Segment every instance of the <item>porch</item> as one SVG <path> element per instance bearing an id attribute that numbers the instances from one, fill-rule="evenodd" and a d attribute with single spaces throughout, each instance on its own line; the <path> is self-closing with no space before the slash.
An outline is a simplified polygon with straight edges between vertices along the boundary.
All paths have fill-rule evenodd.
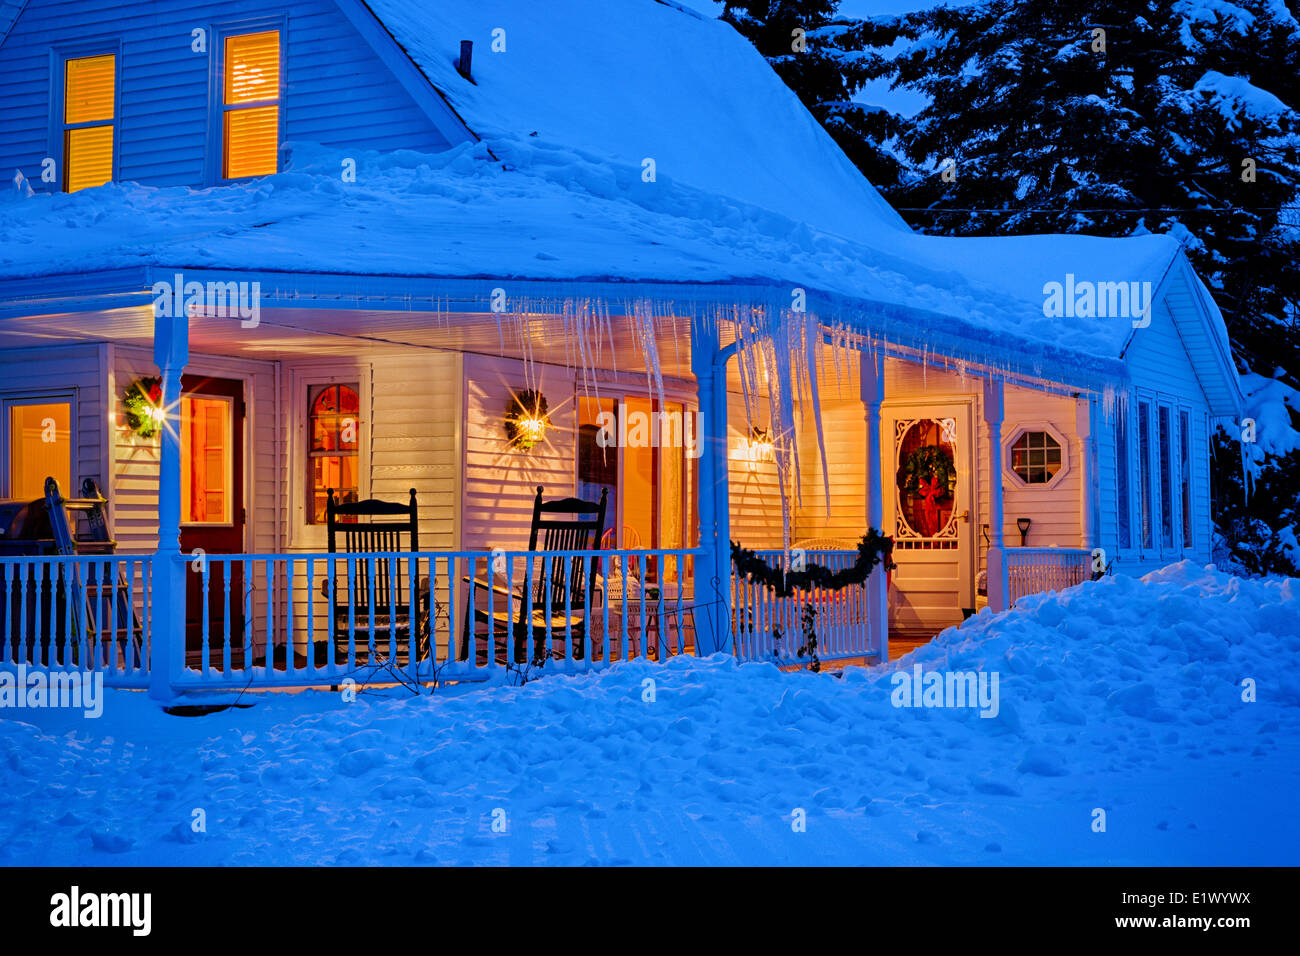
<path id="1" fill-rule="evenodd" d="M 116 553 L 97 556 L 0 557 L 0 589 L 6 595 L 0 665 L 102 668 L 109 683 L 150 688 L 161 698 L 193 690 L 336 685 L 342 682 L 503 680 L 509 671 L 585 671 L 622 661 L 718 652 L 801 664 L 802 620 L 812 608 L 821 661 L 886 660 L 892 639 L 928 637 L 980 607 L 979 578 L 995 610 L 1025 594 L 1081 581 L 1087 535 L 1086 426 L 1097 402 L 1058 385 L 828 331 L 819 353 L 825 385 L 819 399 L 797 395 L 795 427 L 783 426 L 771 405 L 746 397 L 779 384 L 741 368 L 735 323 L 695 306 L 667 308 L 676 290 L 627 302 L 624 312 L 541 300 L 494 314 L 487 294 L 430 311 L 360 308 L 357 299 L 303 305 L 266 299 L 256 325 L 194 309 L 177 319 L 140 306 L 102 310 L 78 319 L 48 314 L 6 319 L 0 345 L 14 350 L 49 341 L 82 342 L 108 353 L 107 374 L 91 419 L 103 430 Z M 369 397 L 356 455 L 369 461 L 357 495 L 393 500 L 418 487 L 422 549 L 373 553 L 330 552 L 309 516 L 317 490 L 306 480 L 301 398 L 352 379 L 340 368 L 366 362 L 358 392 Z M 242 381 L 246 412 L 231 419 L 248 443 L 223 516 L 246 510 L 237 546 L 197 547 L 185 497 L 188 456 L 177 428 L 163 428 L 154 444 L 121 434 L 113 409 L 127 380 L 160 374 L 163 407 L 174 420 L 194 380 Z M 1057 482 L 1055 498 L 1033 503 L 1046 548 L 1005 548 L 1001 481 L 1001 437 L 1003 396 L 1028 403 L 1056 402 L 1068 417 L 1076 483 Z M 698 459 L 679 451 L 646 459 L 656 476 L 637 486 L 639 465 L 621 463 L 614 478 L 582 473 L 581 433 L 610 396 L 618 408 L 676 409 L 692 418 Z M 577 494 L 601 481 L 614 481 L 623 492 L 600 550 L 582 553 L 525 548 L 528 495 L 519 491 L 543 483 L 549 495 Z M 733 538 L 779 567 L 811 563 L 838 570 L 855 563 L 855 541 L 867 527 L 884 528 L 898 542 L 892 583 L 881 567 L 859 585 L 780 598 L 736 572 L 727 546 Z M 899 422 L 941 429 L 951 423 L 946 447 L 960 476 L 926 528 L 898 489 Z M 524 455 L 500 435 L 506 399 L 527 389 L 552 395 L 546 442 Z M 552 580 L 557 561 L 583 561 L 595 581 L 591 604 L 575 615 Z M 530 622 L 518 660 L 473 621 L 498 616 Z M 1051 528 L 1061 500 L 1072 501 L 1076 521 Z M 406 593 L 407 620 L 384 619 L 399 591 Z M 495 578 L 505 593 L 465 585 Z M 635 568 L 625 586 L 614 571 Z"/>

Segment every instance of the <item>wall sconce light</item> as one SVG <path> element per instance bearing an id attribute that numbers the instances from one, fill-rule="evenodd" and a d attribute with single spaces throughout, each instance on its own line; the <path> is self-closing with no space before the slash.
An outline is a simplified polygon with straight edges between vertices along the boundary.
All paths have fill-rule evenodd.
<path id="1" fill-rule="evenodd" d="M 756 427 L 751 428 L 750 446 L 751 460 L 755 462 L 774 460 L 774 445 L 769 429 Z"/>
<path id="2" fill-rule="evenodd" d="M 1021 547 L 1025 547 L 1027 542 L 1027 538 L 1032 522 L 1032 518 L 1017 518 L 1017 526 L 1019 530 L 1021 538 Z"/>
<path id="3" fill-rule="evenodd" d="M 504 423 L 507 437 L 512 445 L 527 450 L 544 441 L 548 420 L 548 403 L 541 391 L 525 390 L 512 396 L 507 406 Z"/>

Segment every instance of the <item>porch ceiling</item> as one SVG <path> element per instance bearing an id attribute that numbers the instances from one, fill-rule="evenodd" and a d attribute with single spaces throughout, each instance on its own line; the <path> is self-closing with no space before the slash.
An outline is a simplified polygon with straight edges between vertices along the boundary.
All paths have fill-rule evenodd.
<path id="1" fill-rule="evenodd" d="M 559 316 L 452 312 L 271 308 L 263 307 L 257 325 L 246 327 L 237 319 L 194 315 L 190 321 L 190 349 L 192 353 L 270 359 L 286 356 L 379 356 L 413 348 L 469 352 L 617 372 L 645 372 L 645 354 L 632 323 L 615 316 L 586 349 Z M 108 342 L 152 348 L 154 321 L 151 304 L 125 308 L 6 318 L 0 322 L 0 349 L 62 345 L 74 342 Z M 691 377 L 689 319 L 662 322 L 656 337 L 660 368 L 665 376 Z"/>

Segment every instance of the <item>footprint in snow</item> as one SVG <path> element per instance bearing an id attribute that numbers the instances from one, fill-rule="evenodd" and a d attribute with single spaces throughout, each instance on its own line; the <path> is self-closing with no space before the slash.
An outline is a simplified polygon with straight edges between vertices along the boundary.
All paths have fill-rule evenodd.
<path id="1" fill-rule="evenodd" d="M 96 850 L 116 854 L 126 852 L 133 847 L 134 841 L 116 834 L 96 832 L 91 832 L 92 845 Z"/>

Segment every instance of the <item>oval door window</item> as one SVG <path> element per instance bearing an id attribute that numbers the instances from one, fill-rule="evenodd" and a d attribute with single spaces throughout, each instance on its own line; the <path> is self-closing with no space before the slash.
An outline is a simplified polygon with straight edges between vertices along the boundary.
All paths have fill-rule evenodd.
<path id="1" fill-rule="evenodd" d="M 957 481 L 954 446 L 956 440 L 954 419 L 921 419 L 908 422 L 901 422 L 897 442 L 897 510 L 901 533 L 928 538 L 946 536 L 953 526 L 952 519 Z"/>

